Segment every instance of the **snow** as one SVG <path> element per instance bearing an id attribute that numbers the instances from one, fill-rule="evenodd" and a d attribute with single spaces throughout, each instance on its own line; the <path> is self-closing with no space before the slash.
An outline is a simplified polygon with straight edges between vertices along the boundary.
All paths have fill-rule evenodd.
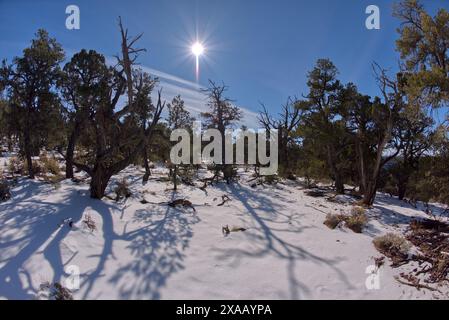
<path id="1" fill-rule="evenodd" d="M 175 195 L 169 183 L 155 181 L 166 174 L 166 169 L 156 168 L 150 180 L 144 187 L 141 183 L 142 170 L 130 166 L 110 183 L 127 177 L 133 192 L 133 197 L 119 203 L 109 200 L 102 201 L 90 199 L 87 185 L 64 181 L 57 187 L 45 183 L 21 178 L 12 189 L 13 199 L 0 204 L 0 299 L 33 299 L 40 294 L 40 288 L 43 283 L 65 282 L 70 276 L 66 272 L 69 265 L 80 269 L 80 289 L 72 291 L 75 299 L 409 299 L 448 298 L 446 287 L 438 296 L 425 289 L 420 290 L 400 284 L 393 277 L 413 266 L 392 269 L 387 261 L 380 269 L 380 289 L 369 290 L 366 286 L 367 268 L 374 264 L 373 257 L 381 257 L 372 244 L 373 237 L 387 233 L 403 231 L 412 217 L 425 216 L 423 211 L 379 193 L 373 209 L 368 211 L 369 225 L 361 235 L 344 228 L 329 229 L 322 223 L 328 213 L 349 213 L 352 206 L 347 200 L 340 203 L 330 202 L 324 197 L 316 198 L 307 196 L 299 183 L 288 181 L 273 186 L 264 185 L 251 188 L 250 175 L 242 172 L 240 182 L 229 185 L 221 183 L 208 187 L 205 192 L 198 188 L 182 185 Z M 169 208 L 166 202 L 176 198 L 185 198 L 193 203 L 196 212 L 188 208 Z M 82 221 L 88 213 L 96 223 L 97 230 L 91 232 Z M 222 227 L 227 225 L 248 229 L 223 236 Z M 217 206 L 225 193 L 232 199 L 221 206 Z M 75 224 L 72 228 L 62 222 L 70 217 Z M 143 197 L 150 203 L 141 204 Z"/>

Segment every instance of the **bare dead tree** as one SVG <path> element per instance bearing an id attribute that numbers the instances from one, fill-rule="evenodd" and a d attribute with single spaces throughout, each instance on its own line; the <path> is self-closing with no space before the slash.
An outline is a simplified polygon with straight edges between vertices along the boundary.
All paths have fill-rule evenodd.
<path id="1" fill-rule="evenodd" d="M 258 118 L 259 122 L 267 131 L 273 130 L 278 130 L 279 144 L 279 161 L 285 170 L 289 170 L 290 166 L 289 149 L 289 145 L 294 141 L 294 134 L 302 118 L 302 109 L 297 107 L 299 103 L 304 103 L 295 98 L 288 97 L 286 103 L 282 105 L 282 111 L 278 114 L 279 116 L 276 120 L 270 115 L 264 104 L 261 104 L 263 109 L 259 114 Z M 291 174 L 291 172 L 287 172 L 285 173 Z"/>
<path id="2" fill-rule="evenodd" d="M 128 105 L 131 106 L 133 105 L 133 67 L 135 64 L 140 52 L 146 52 L 146 49 L 140 48 L 134 48 L 134 44 L 144 35 L 142 33 L 134 37 L 128 37 L 128 30 L 123 27 L 122 21 L 119 15 L 119 25 L 121 37 L 121 46 L 122 56 L 116 56 L 118 64 L 122 66 L 124 73 L 126 77 L 128 100 Z"/>

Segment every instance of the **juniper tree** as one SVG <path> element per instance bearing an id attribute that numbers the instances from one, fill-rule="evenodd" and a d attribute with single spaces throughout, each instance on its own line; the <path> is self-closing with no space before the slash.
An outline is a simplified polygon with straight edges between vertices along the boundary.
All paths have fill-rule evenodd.
<path id="1" fill-rule="evenodd" d="M 192 127 L 194 119 L 191 115 L 189 111 L 185 107 L 184 102 L 179 94 L 173 98 L 171 103 L 167 104 L 168 112 L 168 116 L 167 121 L 169 130 L 184 129 L 188 130 L 192 136 Z M 174 190 L 177 190 L 177 180 L 179 168 L 177 164 L 171 164 L 174 170 L 170 169 L 170 175 L 172 176 L 174 185 Z"/>
<path id="2" fill-rule="evenodd" d="M 47 127 L 58 122 L 60 103 L 55 91 L 55 86 L 60 74 L 60 64 L 64 58 L 64 53 L 61 45 L 44 30 L 40 29 L 36 34 L 36 38 L 32 40 L 31 46 L 23 50 L 23 56 L 14 58 L 13 62 L 10 66 L 4 60 L 1 68 L 0 77 L 3 86 L 7 92 L 7 96 L 11 109 L 21 148 L 27 164 L 28 176 L 33 179 L 35 175 L 32 162 L 32 155 L 38 155 L 39 150 L 48 138 L 47 134 L 52 132 Z"/>
<path id="3" fill-rule="evenodd" d="M 401 26 L 398 30 L 400 37 L 396 42 L 397 50 L 400 52 L 404 70 L 407 77 L 406 91 L 412 100 L 424 100 L 425 104 L 430 104 L 436 107 L 440 106 L 445 103 L 449 102 L 449 13 L 447 9 L 439 9 L 434 17 L 425 11 L 424 7 L 420 1 L 416 0 L 404 0 L 395 6 L 394 11 L 394 16 L 400 20 Z"/>
<path id="4" fill-rule="evenodd" d="M 177 129 L 186 129 L 191 128 L 194 120 L 195 120 L 191 115 L 189 111 L 185 108 L 185 104 L 180 95 L 176 95 L 172 100 L 171 103 L 167 104 L 168 112 L 168 117 L 167 119 L 168 125 L 172 130 Z"/>
<path id="5" fill-rule="evenodd" d="M 346 132 L 345 124 L 340 115 L 342 103 L 340 99 L 343 87 L 337 77 L 338 71 L 334 64 L 328 59 L 319 59 L 313 69 L 308 75 L 308 82 L 309 92 L 306 97 L 308 102 L 300 105 L 303 113 L 303 119 L 301 127 L 302 134 L 315 142 L 315 147 L 324 149 L 322 153 L 327 163 L 332 178 L 335 182 L 335 186 L 337 193 L 344 193 L 344 181 L 343 168 L 345 164 L 345 157 L 344 155 L 350 142 Z"/>
<path id="6" fill-rule="evenodd" d="M 372 148 L 373 156 L 371 165 L 365 166 L 363 199 L 364 205 L 373 205 L 378 187 L 378 182 L 381 171 L 384 166 L 398 155 L 400 151 L 400 146 L 395 146 L 391 144 L 393 139 L 393 134 L 401 113 L 406 106 L 405 95 L 401 87 L 401 74 L 397 74 L 397 79 L 391 79 L 388 75 L 386 71 L 376 64 L 373 67 L 382 98 L 376 98 L 373 103 L 371 116 L 373 128 L 372 127 L 373 141 Z M 385 152 L 390 146 L 394 147 L 387 156 Z M 366 157 L 366 161 L 370 161 Z"/>
<path id="7" fill-rule="evenodd" d="M 133 70 L 133 89 L 134 93 L 133 112 L 130 118 L 134 119 L 136 122 L 136 127 L 144 134 L 151 123 L 156 109 L 152 102 L 151 95 L 158 81 L 158 79 L 152 77 L 147 73 L 143 72 L 140 70 Z M 145 173 L 142 179 L 143 184 L 147 182 L 151 174 L 151 171 L 149 163 L 148 146 L 149 140 L 145 139 L 141 156 L 144 164 Z"/>
<path id="8" fill-rule="evenodd" d="M 405 196 L 409 185 L 409 180 L 414 173 L 419 171 L 420 160 L 425 154 L 432 147 L 434 135 L 434 132 L 432 128 L 434 122 L 432 118 L 427 116 L 422 112 L 415 115 L 402 114 L 396 127 L 397 134 L 394 134 L 396 141 L 396 145 L 400 148 L 400 152 L 390 172 L 392 172 L 397 188 L 398 199 L 402 200 Z"/>
<path id="9" fill-rule="evenodd" d="M 82 133 L 81 141 L 86 152 L 80 155 L 81 161 L 73 161 L 74 165 L 89 174 L 91 178 L 90 187 L 91 197 L 99 199 L 103 197 L 110 178 L 124 169 L 134 161 L 144 150 L 146 146 L 153 136 L 155 128 L 159 121 L 165 104 L 162 102 L 160 90 L 158 94 L 157 104 L 152 107 L 154 111 L 145 128 L 137 126 L 135 121 L 140 115 L 142 108 L 147 107 L 148 99 L 147 95 L 150 91 L 147 84 L 148 76 L 143 76 L 141 72 L 136 72 L 133 67 L 138 53 L 143 50 L 132 48 L 140 36 L 133 38 L 128 37 L 128 31 L 124 30 L 120 20 L 119 24 L 122 37 L 122 52 L 115 67 L 107 66 L 103 63 L 100 69 L 104 71 L 101 77 L 101 84 L 98 89 L 98 100 L 94 107 L 93 113 L 89 118 L 89 125 Z M 127 92 L 127 103 L 120 108 L 118 104 L 120 97 Z"/>
<path id="10" fill-rule="evenodd" d="M 73 178 L 73 165 L 75 148 L 82 131 L 88 125 L 88 121 L 93 118 L 96 106 L 100 103 L 106 87 L 108 84 L 108 75 L 109 71 L 106 65 L 104 56 L 92 50 L 87 51 L 83 49 L 78 53 L 76 53 L 68 63 L 63 67 L 63 75 L 61 78 L 61 92 L 66 102 L 65 106 L 68 117 L 66 125 L 67 127 L 67 146 L 65 154 L 66 166 L 66 178 L 70 179 Z"/>

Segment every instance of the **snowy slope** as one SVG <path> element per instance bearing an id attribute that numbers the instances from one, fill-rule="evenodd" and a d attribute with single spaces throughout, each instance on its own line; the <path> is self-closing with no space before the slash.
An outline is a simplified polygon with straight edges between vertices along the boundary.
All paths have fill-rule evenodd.
<path id="1" fill-rule="evenodd" d="M 447 288 L 440 289 L 445 293 L 437 295 L 426 290 L 420 290 L 397 283 L 393 277 L 411 266 L 392 269 L 387 262 L 380 270 L 380 290 L 369 290 L 365 285 L 367 267 L 374 264 L 373 257 L 381 256 L 372 245 L 373 237 L 405 228 L 412 216 L 424 216 L 423 212 L 387 196 L 379 195 L 374 209 L 369 212 L 370 219 L 368 227 L 361 235 L 344 228 L 330 229 L 322 224 L 327 213 L 349 212 L 352 205 L 329 202 L 324 198 L 313 198 L 306 195 L 298 183 L 286 182 L 273 186 L 259 186 L 251 189 L 248 175 L 244 175 L 239 183 L 231 185 L 220 184 L 206 188 L 207 194 L 198 188 L 183 186 L 174 194 L 169 183 L 156 181 L 158 177 L 167 175 L 163 169 L 157 169 L 146 186 L 142 186 L 140 179 L 142 172 L 131 166 L 115 180 L 126 177 L 131 184 L 134 196 L 124 202 L 90 200 L 87 184 L 75 184 L 69 180 L 56 187 L 45 183 L 23 179 L 12 189 L 13 199 L 0 205 L 0 297 L 11 299 L 34 299 L 43 281 L 64 283 L 68 275 L 65 271 L 68 266 L 77 266 L 80 271 L 80 289 L 74 291 L 74 299 L 394 299 L 447 298 Z M 164 203 L 175 198 L 186 198 L 194 204 L 196 210 L 169 207 Z M 96 221 L 97 230 L 92 232 L 81 222 L 87 213 Z M 233 232 L 225 238 L 221 228 L 226 225 L 246 228 L 245 232 Z M 72 229 L 66 224 L 59 226 L 67 217 L 75 221 Z M 232 199 L 222 206 L 218 206 L 224 193 Z M 143 196 L 149 203 L 141 204 Z"/>

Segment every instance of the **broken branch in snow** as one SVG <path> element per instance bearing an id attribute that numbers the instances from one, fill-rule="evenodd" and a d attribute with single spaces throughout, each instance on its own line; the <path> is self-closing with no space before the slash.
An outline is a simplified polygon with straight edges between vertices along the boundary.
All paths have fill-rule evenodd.
<path id="1" fill-rule="evenodd" d="M 97 228 L 96 229 L 96 224 L 95 222 L 90 215 L 91 214 L 86 214 L 84 219 L 83 222 L 88 228 L 91 232 L 95 231 Z"/>
<path id="2" fill-rule="evenodd" d="M 170 207 L 175 208 L 178 206 L 180 206 L 190 208 L 194 210 L 196 213 L 196 209 L 195 209 L 193 204 L 188 200 L 184 199 L 177 199 L 170 202 L 171 201 L 159 202 L 152 202 L 148 201 L 144 198 L 141 198 L 143 199 L 139 202 L 142 204 L 148 204 L 163 205 L 167 205 Z"/>
<path id="3" fill-rule="evenodd" d="M 416 279 L 411 281 L 413 282 L 407 282 L 409 281 L 401 280 L 398 276 L 394 276 L 395 280 L 400 283 L 405 285 L 414 287 L 418 289 L 418 290 L 423 289 L 427 289 L 431 291 L 436 291 L 441 293 L 441 291 L 428 285 L 422 284 L 419 281 L 419 279 L 415 278 Z"/>
<path id="4" fill-rule="evenodd" d="M 235 227 L 229 228 L 229 225 L 227 225 L 222 227 L 222 232 L 224 236 L 226 236 L 230 234 L 232 232 L 243 232 L 247 230 L 246 228 L 239 227 Z"/>
<path id="5" fill-rule="evenodd" d="M 230 196 L 224 195 L 222 195 L 222 202 L 217 205 L 218 206 L 222 206 L 227 202 L 232 200 L 228 197 Z"/>
<path id="6" fill-rule="evenodd" d="M 187 207 L 193 209 L 196 213 L 196 210 L 191 202 L 187 200 L 183 199 L 177 199 L 172 201 L 168 203 L 167 204 L 167 205 L 174 208 L 178 206 Z"/>

